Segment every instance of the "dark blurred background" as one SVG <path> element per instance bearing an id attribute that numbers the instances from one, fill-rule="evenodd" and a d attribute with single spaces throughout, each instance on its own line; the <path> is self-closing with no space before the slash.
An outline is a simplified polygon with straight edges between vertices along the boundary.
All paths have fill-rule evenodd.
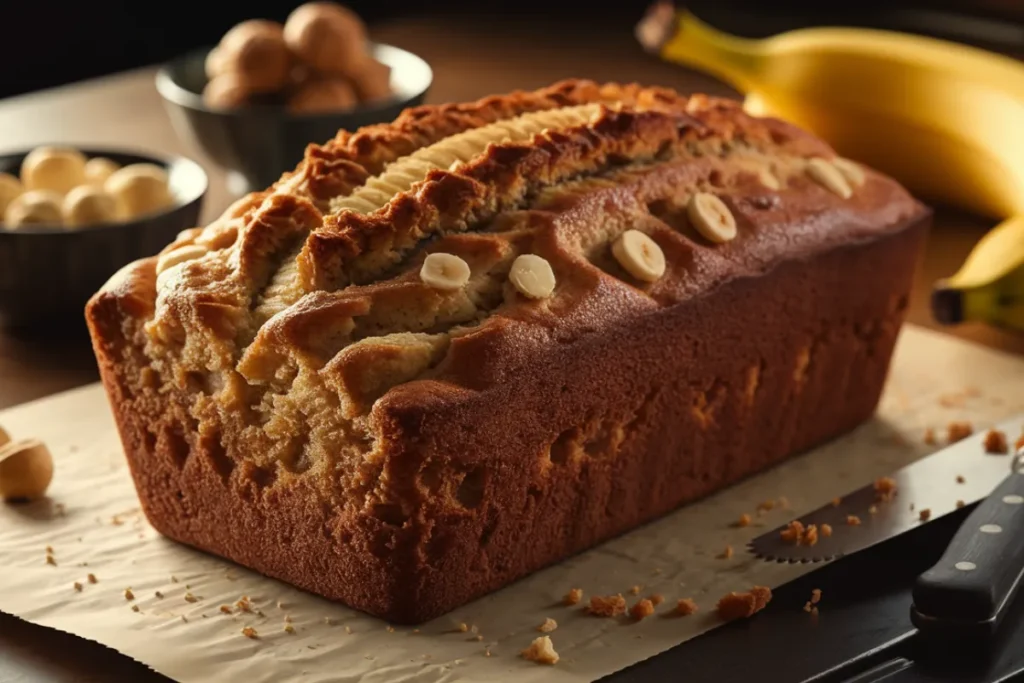
<path id="1" fill-rule="evenodd" d="M 64 1 L 2 0 L 4 63 L 0 71 L 0 97 L 6 97 L 163 61 L 192 48 L 214 44 L 227 29 L 242 19 L 257 17 L 283 20 L 300 0 L 184 1 L 114 2 L 110 0 Z M 853 2 L 814 2 L 786 0 L 705 0 L 685 3 L 693 10 L 724 29 L 751 36 L 764 35 L 803 25 L 828 24 L 864 25 L 937 35 L 1008 52 L 1024 53 L 1024 0 L 939 0 L 902 2 L 898 0 L 857 0 Z M 492 0 L 417 2 L 409 0 L 351 0 L 346 3 L 371 25 L 394 18 L 428 14 L 452 16 L 486 14 L 519 20 L 559 24 L 567 31 L 584 33 L 593 24 L 632 25 L 643 13 L 649 2 L 613 0 Z"/>

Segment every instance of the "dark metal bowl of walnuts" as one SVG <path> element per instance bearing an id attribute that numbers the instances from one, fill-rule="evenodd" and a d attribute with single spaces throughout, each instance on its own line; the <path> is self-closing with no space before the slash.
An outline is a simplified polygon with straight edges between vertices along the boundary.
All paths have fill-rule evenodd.
<path id="1" fill-rule="evenodd" d="M 262 19 L 247 20 L 230 29 L 215 47 L 188 53 L 162 66 L 155 81 L 178 133 L 198 145 L 215 163 L 228 170 L 232 190 L 239 193 L 266 188 L 300 161 L 309 142 L 327 142 L 340 131 L 392 120 L 405 108 L 421 104 L 432 82 L 432 71 L 425 61 L 413 54 L 395 47 L 369 42 L 361 19 L 343 6 L 327 2 L 312 2 L 295 9 L 284 24 Z"/>

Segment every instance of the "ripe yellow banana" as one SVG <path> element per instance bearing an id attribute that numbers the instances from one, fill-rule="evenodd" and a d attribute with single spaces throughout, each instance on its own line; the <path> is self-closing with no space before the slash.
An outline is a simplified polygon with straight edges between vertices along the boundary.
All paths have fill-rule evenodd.
<path id="1" fill-rule="evenodd" d="M 665 59 L 712 73 L 745 94 L 745 109 L 753 114 L 783 118 L 817 133 L 841 153 L 891 174 L 921 196 L 1005 221 L 982 239 L 957 273 L 937 284 L 932 308 L 938 321 L 949 324 L 974 318 L 1024 330 L 1024 274 L 1024 227 L 1024 63 L 957 43 L 893 32 L 853 28 L 814 28 L 797 30 L 764 39 L 743 39 L 714 29 L 688 13 L 663 2 L 656 4 L 636 29 L 641 43 Z"/>

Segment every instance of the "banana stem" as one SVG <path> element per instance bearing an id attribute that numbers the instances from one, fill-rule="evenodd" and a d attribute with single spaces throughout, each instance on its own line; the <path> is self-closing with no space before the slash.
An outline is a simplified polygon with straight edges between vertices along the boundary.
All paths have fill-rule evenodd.
<path id="1" fill-rule="evenodd" d="M 706 24 L 686 10 L 678 13 L 676 33 L 662 48 L 661 56 L 665 59 L 708 72 L 725 81 L 744 93 L 754 89 L 765 52 L 765 41 L 737 37 L 718 30 Z"/>

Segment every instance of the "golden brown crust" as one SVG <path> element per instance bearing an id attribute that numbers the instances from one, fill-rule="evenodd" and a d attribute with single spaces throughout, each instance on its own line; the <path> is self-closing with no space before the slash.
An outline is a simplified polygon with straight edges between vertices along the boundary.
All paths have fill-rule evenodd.
<path id="1" fill-rule="evenodd" d="M 893 181 L 871 171 L 848 199 L 831 192 L 807 174 L 808 159 L 833 156 L 826 144 L 781 122 L 751 118 L 730 102 L 645 88 L 570 82 L 546 90 L 404 112 L 395 123 L 370 127 L 310 149 L 303 164 L 271 189 L 240 200 L 210 227 L 184 233 L 166 252 L 187 245 L 202 256 L 156 273 L 156 258 L 135 264 L 90 301 L 86 319 L 144 509 L 156 527 L 171 536 L 364 610 L 403 622 L 426 619 L 849 429 L 873 411 L 906 303 L 914 257 L 927 223 L 927 212 Z M 330 213 L 337 200 L 368 183 L 397 158 L 466 130 L 553 108 L 593 106 L 597 117 L 488 146 L 452 168 L 432 170 L 374 210 Z M 609 245 L 628 228 L 646 233 L 666 255 L 666 274 L 655 282 L 638 281 L 613 258 Z M 687 201 L 696 191 L 717 195 L 737 222 L 737 238 L 722 244 L 707 241 L 687 219 Z M 550 298 L 526 299 L 508 282 L 511 263 L 523 253 L 548 261 L 557 281 Z M 469 266 L 470 280 L 458 291 L 436 290 L 418 276 L 428 254 L 457 253 Z M 258 528 L 275 540 L 272 547 L 248 545 L 238 530 Z"/>

